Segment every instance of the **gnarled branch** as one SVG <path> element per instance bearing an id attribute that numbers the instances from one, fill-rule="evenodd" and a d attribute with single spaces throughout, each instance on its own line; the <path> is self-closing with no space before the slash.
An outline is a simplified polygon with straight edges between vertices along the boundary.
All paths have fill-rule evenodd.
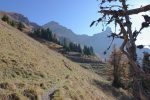
<path id="1" fill-rule="evenodd" d="M 149 11 L 150 9 L 150 4 L 139 8 L 133 9 L 127 11 L 119 10 L 121 11 L 111 10 L 102 10 L 98 12 L 101 13 L 109 15 L 114 15 L 121 16 L 130 15 L 137 14 L 143 12 Z"/>

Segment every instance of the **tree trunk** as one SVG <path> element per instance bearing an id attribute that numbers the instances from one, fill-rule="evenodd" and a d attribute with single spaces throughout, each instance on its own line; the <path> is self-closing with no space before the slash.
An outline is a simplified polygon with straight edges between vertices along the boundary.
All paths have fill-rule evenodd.
<path id="1" fill-rule="evenodd" d="M 114 48 L 113 55 L 113 59 L 112 63 L 114 68 L 113 71 L 113 75 L 114 79 L 112 85 L 117 88 L 118 88 L 122 87 L 121 82 L 121 78 L 120 80 L 121 75 L 120 77 L 119 67 L 121 56 L 119 53 L 118 54 L 116 50 L 115 47 Z"/>
<path id="2" fill-rule="evenodd" d="M 120 77 L 118 67 L 120 67 L 116 64 L 114 64 L 114 69 L 113 73 L 114 79 L 112 85 L 117 88 L 118 88 L 122 87 Z"/>
<path id="3" fill-rule="evenodd" d="M 143 76 L 141 72 L 138 64 L 136 64 L 137 57 L 136 52 L 136 48 L 135 43 L 132 43 L 131 47 L 127 49 L 127 51 L 130 56 L 129 55 L 130 59 L 129 58 L 130 62 L 130 67 L 131 65 L 130 71 L 131 75 L 131 79 L 133 79 L 132 90 L 133 88 L 133 93 L 134 97 L 138 100 L 150 100 L 150 98 L 146 95 L 144 90 L 143 87 L 142 82 L 144 77 Z M 148 78 L 148 80 L 146 79 L 148 81 L 150 81 Z M 130 60 L 131 59 L 133 60 Z"/>

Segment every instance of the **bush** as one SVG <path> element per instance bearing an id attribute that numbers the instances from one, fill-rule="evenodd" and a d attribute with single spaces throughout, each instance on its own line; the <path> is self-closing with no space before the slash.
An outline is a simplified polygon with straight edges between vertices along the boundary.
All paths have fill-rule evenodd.
<path id="1" fill-rule="evenodd" d="M 12 20 L 11 22 L 10 20 L 10 25 L 14 27 L 16 26 L 16 22 Z"/>
<path id="2" fill-rule="evenodd" d="M 22 29 L 25 28 L 24 24 L 21 22 L 19 22 L 17 26 L 17 27 L 20 31 L 24 30 Z"/>
<path id="3" fill-rule="evenodd" d="M 2 18 L 2 20 L 8 23 L 9 21 L 9 17 L 6 15 L 5 14 Z"/>

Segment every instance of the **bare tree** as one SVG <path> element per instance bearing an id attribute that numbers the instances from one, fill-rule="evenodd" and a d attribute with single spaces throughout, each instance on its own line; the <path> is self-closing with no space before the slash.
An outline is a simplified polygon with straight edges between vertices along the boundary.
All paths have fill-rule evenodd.
<path id="1" fill-rule="evenodd" d="M 104 23 L 109 24 L 113 22 L 115 23 L 115 28 L 118 24 L 120 29 L 118 33 L 116 33 L 116 31 L 109 36 L 113 38 L 113 41 L 115 38 L 119 38 L 123 40 L 122 44 L 120 47 L 121 52 L 125 54 L 129 60 L 131 69 L 130 72 L 132 73 L 133 81 L 132 87 L 133 91 L 133 95 L 139 100 L 146 100 L 150 99 L 150 97 L 147 95 L 143 89 L 141 81 L 142 81 L 142 79 L 149 81 L 150 81 L 150 76 L 140 69 L 140 67 L 137 60 L 136 49 L 136 45 L 135 43 L 139 34 L 142 30 L 150 25 L 150 17 L 147 15 L 143 15 L 143 16 L 145 20 L 141 25 L 141 29 L 132 31 L 132 23 L 130 19 L 130 16 L 136 14 L 143 12 L 150 11 L 150 4 L 146 5 L 145 6 L 133 9 L 129 9 L 129 5 L 127 3 L 128 0 L 99 0 L 100 2 L 100 9 L 99 14 L 100 12 L 101 16 L 98 20 L 92 22 L 90 26 L 92 26 L 96 23 L 97 24 L 100 22 Z M 117 3 L 112 3 L 115 2 Z M 150 88 L 150 83 L 149 86 Z M 137 2 L 136 0 L 135 2 Z"/>
<path id="2" fill-rule="evenodd" d="M 120 52 L 118 52 L 115 45 L 114 44 L 112 54 L 110 56 L 110 64 L 113 65 L 113 78 L 114 76 L 113 83 L 112 82 L 113 86 L 118 87 L 116 88 L 122 87 L 120 76 L 120 70 L 119 72 L 120 64 L 121 56 L 122 56 Z"/>
<path id="3" fill-rule="evenodd" d="M 109 59 L 109 63 L 112 65 L 113 69 L 113 80 L 112 85 L 117 88 L 121 88 L 120 87 L 124 89 L 126 89 L 130 86 L 130 82 L 129 79 L 130 81 L 129 72 L 129 65 L 128 61 L 129 62 L 126 56 L 114 45 L 113 48 L 113 50 L 111 54 Z"/>

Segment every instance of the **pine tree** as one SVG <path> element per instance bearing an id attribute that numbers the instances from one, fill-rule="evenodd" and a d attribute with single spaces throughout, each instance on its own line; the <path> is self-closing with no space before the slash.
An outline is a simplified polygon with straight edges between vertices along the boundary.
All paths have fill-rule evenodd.
<path id="1" fill-rule="evenodd" d="M 52 41 L 56 43 L 58 42 L 56 35 L 57 34 L 53 34 Z"/>
<path id="2" fill-rule="evenodd" d="M 89 47 L 85 45 L 83 49 L 83 54 L 86 55 L 94 55 L 94 51 L 92 46 Z"/>
<path id="3" fill-rule="evenodd" d="M 14 27 L 16 26 L 16 22 L 12 20 L 11 22 L 10 20 L 10 25 Z"/>
<path id="4" fill-rule="evenodd" d="M 50 31 L 49 28 L 46 29 L 47 35 L 47 37 L 49 41 L 50 41 L 54 40 L 51 38 L 53 38 L 52 33 L 51 29 Z"/>
<path id="5" fill-rule="evenodd" d="M 19 22 L 18 25 L 17 29 L 18 28 L 21 32 L 23 29 L 24 28 L 25 28 L 24 24 L 21 22 Z"/>
<path id="6" fill-rule="evenodd" d="M 9 17 L 6 15 L 5 14 L 2 18 L 2 20 L 8 23 L 9 21 Z"/>
<path id="7" fill-rule="evenodd" d="M 92 46 L 90 46 L 89 50 L 90 48 L 90 55 L 94 55 L 94 51 Z"/>
<path id="8" fill-rule="evenodd" d="M 68 52 L 69 50 L 70 52 L 70 49 L 68 45 L 67 44 L 67 39 L 65 37 L 63 40 L 63 44 L 62 44 L 64 49 Z"/>
<path id="9" fill-rule="evenodd" d="M 70 41 L 69 46 L 70 50 L 73 51 L 73 43 L 71 42 Z"/>
<path id="10" fill-rule="evenodd" d="M 38 37 L 42 36 L 41 35 L 41 30 L 39 29 L 35 30 L 34 30 L 33 34 L 34 34 Z"/>
<path id="11" fill-rule="evenodd" d="M 82 53 L 82 49 L 80 44 L 78 44 L 77 49 L 78 47 L 78 52 L 81 53 Z"/>
<path id="12" fill-rule="evenodd" d="M 89 51 L 87 46 L 85 45 L 84 44 L 83 53 L 85 55 L 89 55 Z"/>

